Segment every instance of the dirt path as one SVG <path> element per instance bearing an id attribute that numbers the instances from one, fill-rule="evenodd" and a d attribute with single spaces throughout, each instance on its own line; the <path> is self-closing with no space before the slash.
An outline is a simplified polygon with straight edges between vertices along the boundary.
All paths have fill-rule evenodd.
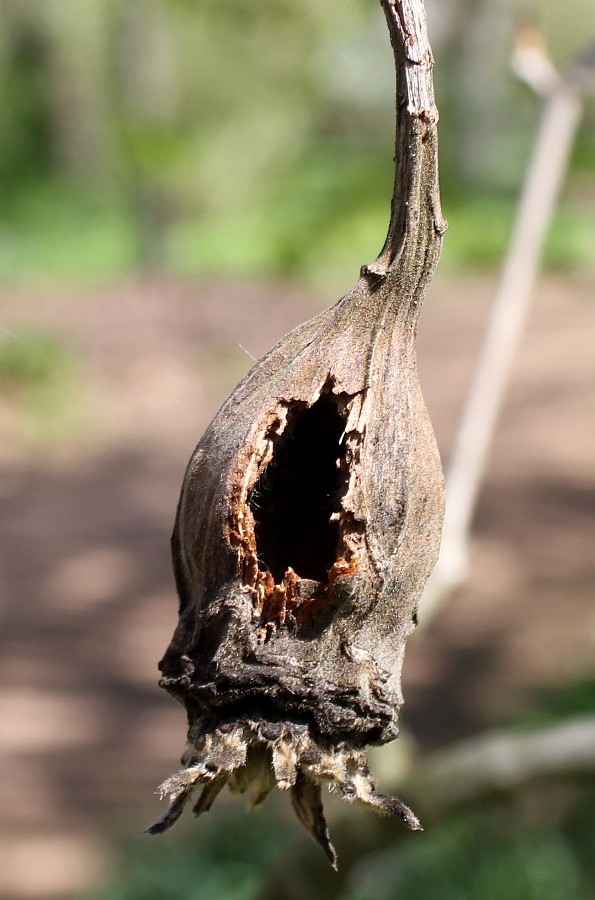
<path id="1" fill-rule="evenodd" d="M 77 383 L 67 421 L 76 423 L 64 441 L 34 448 L 20 440 L 21 416 L 10 397 L 0 404 L 0 424 L 6 438 L 0 451 L 2 568 L 0 572 L 2 642 L 0 702 L 1 732 L 0 893 L 7 897 L 50 898 L 67 895 L 104 868 L 111 825 L 136 833 L 156 815 L 155 787 L 175 764 L 183 743 L 183 712 L 156 687 L 156 663 L 174 627 L 176 608 L 168 555 L 168 539 L 184 467 L 198 437 L 221 401 L 251 364 L 248 354 L 261 355 L 284 331 L 319 310 L 313 298 L 294 288 L 173 285 L 155 281 L 76 295 L 47 291 L 0 296 L 1 325 L 19 338 L 33 325 L 58 333 L 78 353 Z M 483 727 L 525 705 L 538 687 L 592 670 L 595 646 L 595 611 L 592 602 L 595 567 L 595 421 L 593 417 L 595 300 L 592 284 L 551 279 L 542 284 L 497 440 L 477 522 L 471 581 L 409 650 L 405 668 L 406 724 L 423 747 L 431 747 Z M 491 292 L 488 281 L 436 282 L 427 301 L 420 330 L 420 371 L 441 446 L 446 452 Z"/>

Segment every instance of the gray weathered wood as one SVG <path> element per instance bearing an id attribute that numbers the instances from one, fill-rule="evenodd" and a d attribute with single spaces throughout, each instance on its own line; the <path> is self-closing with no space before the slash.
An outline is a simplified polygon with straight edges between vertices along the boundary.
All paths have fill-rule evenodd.
<path id="1" fill-rule="evenodd" d="M 161 664 L 163 686 L 189 710 L 187 766 L 162 786 L 175 807 L 153 831 L 170 825 L 187 798 L 199 788 L 208 793 L 196 806 L 200 813 L 226 779 L 233 790 L 251 789 L 258 803 L 274 784 L 291 791 L 297 816 L 335 864 L 320 801 L 321 783 L 333 784 L 344 797 L 402 817 L 412 829 L 419 821 L 401 801 L 379 794 L 367 767 L 365 744 L 394 740 L 402 701 L 400 677 L 405 641 L 415 626 L 418 598 L 437 557 L 443 513 L 443 484 L 439 457 L 417 379 L 415 353 L 416 324 L 423 295 L 438 259 L 444 228 L 438 193 L 436 112 L 432 82 L 432 60 L 422 0 L 382 0 L 395 56 L 397 100 L 396 171 L 388 237 L 376 262 L 363 267 L 356 286 L 332 308 L 288 334 L 255 366 L 222 407 L 195 450 L 184 479 L 173 540 L 173 556 L 180 601 L 179 625 Z"/>

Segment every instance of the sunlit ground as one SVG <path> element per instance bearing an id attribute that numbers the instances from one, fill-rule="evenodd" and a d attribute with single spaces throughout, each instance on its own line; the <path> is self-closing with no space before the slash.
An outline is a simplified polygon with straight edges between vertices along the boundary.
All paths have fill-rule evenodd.
<path id="1" fill-rule="evenodd" d="M 253 361 L 287 329 L 316 312 L 329 298 L 290 284 L 195 283 L 153 278 L 92 290 L 20 288 L 0 298 L 3 327 L 2 462 L 3 627 L 2 688 L 2 878 L 7 896 L 51 898 L 109 881 L 114 841 L 138 835 L 161 811 L 154 789 L 176 766 L 184 737 L 183 711 L 157 687 L 156 664 L 174 628 L 176 606 L 167 545 L 183 471 L 192 448 L 216 408 Z M 412 641 L 406 658 L 404 730 L 422 752 L 526 713 L 542 688 L 589 676 L 592 671 L 595 627 L 592 605 L 595 480 L 592 463 L 594 426 L 585 412 L 592 398 L 595 364 L 591 346 L 595 312 L 590 277 L 543 277 L 495 445 L 476 523 L 471 581 L 444 609 L 428 631 Z M 469 277 L 438 279 L 428 296 L 420 330 L 420 370 L 425 393 L 445 456 L 485 319 L 493 279 Z M 132 874 L 135 854 L 164 853 L 163 865 L 183 867 L 174 832 L 165 840 L 138 836 L 139 849 L 128 853 Z M 270 802 L 282 822 L 275 827 L 288 857 L 307 846 L 282 799 Z M 263 811 L 232 825 L 256 841 L 260 832 L 275 860 L 280 854 Z M 205 841 L 224 840 L 207 820 L 182 829 L 200 857 Z M 333 824 L 367 829 L 365 818 L 329 799 Z M 224 870 L 220 898 L 261 896 L 232 892 L 229 870 Z M 383 778 L 390 780 L 392 749 L 376 763 Z M 154 897 L 188 898 L 195 895 L 174 886 Z M 340 829 L 336 846 L 347 867 L 351 857 Z M 239 815 L 244 801 L 235 799 L 225 815 Z"/>

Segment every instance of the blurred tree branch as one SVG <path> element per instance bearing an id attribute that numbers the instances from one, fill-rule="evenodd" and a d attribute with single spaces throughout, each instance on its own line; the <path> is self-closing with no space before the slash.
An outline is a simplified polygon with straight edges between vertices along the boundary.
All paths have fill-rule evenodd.
<path id="1" fill-rule="evenodd" d="M 582 97 L 592 77 L 595 66 L 595 51 L 593 46 L 563 75 L 559 75 L 532 33 L 521 35 L 513 60 L 516 73 L 544 98 L 542 118 L 519 203 L 517 216 L 503 266 L 478 364 L 469 389 L 446 478 L 446 515 L 440 557 L 426 588 L 420 606 L 420 624 L 425 627 L 442 604 L 467 578 L 470 530 L 496 426 L 504 401 L 513 363 L 523 334 L 547 233 L 560 192 L 583 108 Z"/>
<path id="2" fill-rule="evenodd" d="M 429 817 L 441 817 L 457 808 L 496 793 L 512 792 L 531 781 L 581 775 L 595 775 L 595 715 L 588 715 L 536 730 L 493 732 L 461 742 L 453 747 L 433 754 L 406 779 L 407 790 Z"/>

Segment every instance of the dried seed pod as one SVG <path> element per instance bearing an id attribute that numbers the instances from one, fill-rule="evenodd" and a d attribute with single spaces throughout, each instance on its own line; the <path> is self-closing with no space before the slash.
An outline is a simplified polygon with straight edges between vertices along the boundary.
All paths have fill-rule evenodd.
<path id="1" fill-rule="evenodd" d="M 401 703 L 400 675 L 406 638 L 415 626 L 417 602 L 437 556 L 443 513 L 443 487 L 439 457 L 417 379 L 415 353 L 416 322 L 423 295 L 438 258 L 444 225 L 440 211 L 437 174 L 436 113 L 431 76 L 432 63 L 422 0 L 382 0 L 395 54 L 397 77 L 397 164 L 390 227 L 384 248 L 374 264 L 364 267 L 357 285 L 336 306 L 288 334 L 251 371 L 220 410 L 193 454 L 184 480 L 173 539 L 173 558 L 180 603 L 179 624 L 161 664 L 162 686 L 187 707 L 189 726 L 184 768 L 161 787 L 172 798 L 168 812 L 150 831 L 157 834 L 170 826 L 197 792 L 194 813 L 206 811 L 226 783 L 233 792 L 250 791 L 253 803 L 259 804 L 274 785 L 290 790 L 297 817 L 336 864 L 320 800 L 322 783 L 383 812 L 399 814 L 412 829 L 421 826 L 402 801 L 379 794 L 367 767 L 365 746 L 394 740 Z"/>

